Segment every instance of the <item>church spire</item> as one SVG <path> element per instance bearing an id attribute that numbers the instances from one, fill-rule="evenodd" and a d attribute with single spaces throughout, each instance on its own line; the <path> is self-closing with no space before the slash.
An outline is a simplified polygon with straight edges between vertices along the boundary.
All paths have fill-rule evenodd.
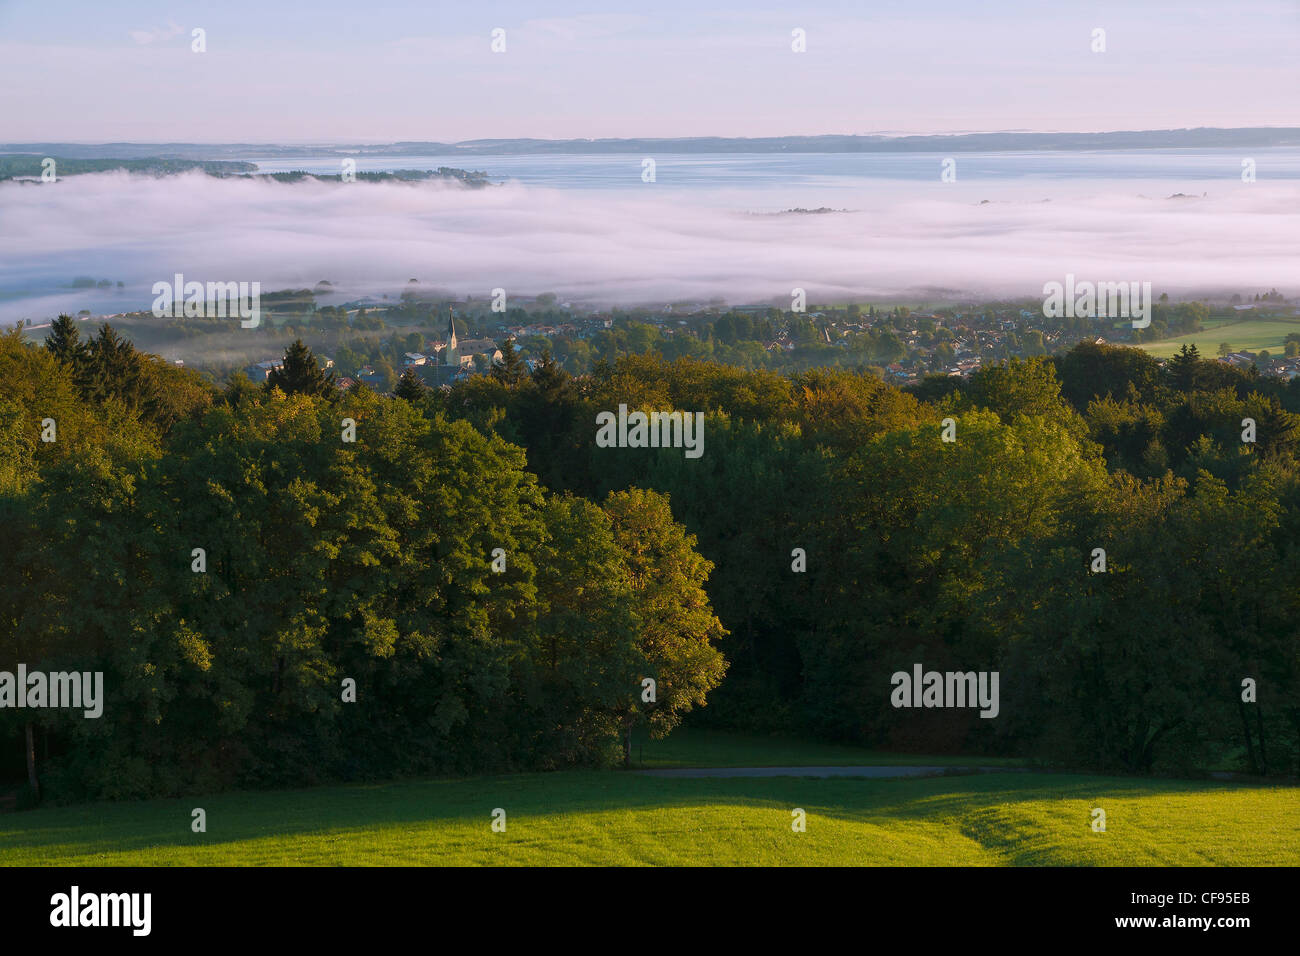
<path id="1" fill-rule="evenodd" d="M 447 336 L 444 351 L 444 364 L 449 365 L 458 365 L 457 346 L 457 341 L 454 324 L 454 315 L 451 307 L 449 305 Z"/>

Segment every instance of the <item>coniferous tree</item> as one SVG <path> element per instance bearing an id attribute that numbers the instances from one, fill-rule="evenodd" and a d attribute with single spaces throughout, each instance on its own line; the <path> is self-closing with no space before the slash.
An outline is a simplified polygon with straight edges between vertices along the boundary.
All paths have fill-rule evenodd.
<path id="1" fill-rule="evenodd" d="M 277 387 L 287 395 L 300 394 L 330 399 L 335 398 L 337 394 L 334 375 L 321 370 L 314 355 L 300 338 L 286 349 L 283 367 L 272 370 L 267 380 L 266 387 L 268 391 Z"/>
<path id="2" fill-rule="evenodd" d="M 542 353 L 540 360 L 531 375 L 532 384 L 551 401 L 561 395 L 565 397 L 575 394 L 570 375 L 555 361 L 549 349 L 545 348 Z"/>
<path id="3" fill-rule="evenodd" d="M 84 360 L 87 348 L 85 343 L 81 341 L 79 330 L 74 319 L 66 314 L 60 314 L 52 324 L 50 333 L 46 338 L 44 346 L 59 361 L 75 368 Z"/>
<path id="4" fill-rule="evenodd" d="M 518 384 L 527 374 L 526 368 L 515 349 L 513 339 L 509 338 L 498 344 L 502 357 L 501 361 L 493 365 L 491 375 L 497 380 L 511 386 Z"/>
<path id="5" fill-rule="evenodd" d="M 545 349 L 535 369 L 522 387 L 516 390 L 515 414 L 520 424 L 520 437 L 529 450 L 530 465 L 549 487 L 562 486 L 566 472 L 575 460 L 585 454 L 575 441 L 574 428 L 579 418 L 579 395 L 572 378 L 552 357 L 550 351 Z"/>
<path id="6" fill-rule="evenodd" d="M 1174 387 L 1181 391 L 1189 391 L 1194 388 L 1197 377 L 1197 367 L 1200 361 L 1200 354 L 1195 344 L 1190 345 L 1184 344 L 1177 355 L 1173 356 L 1169 361 L 1166 367 L 1171 381 Z"/>
<path id="7" fill-rule="evenodd" d="M 100 327 L 99 333 L 87 346 L 84 361 L 77 370 L 77 380 L 84 396 L 97 403 L 116 398 L 132 410 L 141 411 L 151 404 L 153 397 L 152 383 L 145 373 L 143 357 L 135 349 L 131 342 L 120 335 L 107 323 Z"/>
<path id="8" fill-rule="evenodd" d="M 409 367 L 401 375 L 394 392 L 395 396 L 410 402 L 418 401 L 424 395 L 426 387 L 416 372 Z"/>

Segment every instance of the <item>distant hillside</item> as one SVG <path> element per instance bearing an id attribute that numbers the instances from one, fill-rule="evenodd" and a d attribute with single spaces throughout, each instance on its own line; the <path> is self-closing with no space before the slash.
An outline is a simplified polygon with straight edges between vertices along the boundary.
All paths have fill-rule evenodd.
<path id="1" fill-rule="evenodd" d="M 51 151 L 39 156 L 31 154 L 18 154 L 0 155 L 0 181 L 21 177 L 40 177 L 43 171 L 42 161 L 47 157 L 55 159 L 55 172 L 58 177 L 123 169 L 132 172 L 150 175 L 168 175 L 199 169 L 212 175 L 235 174 L 255 171 L 257 167 L 250 162 L 193 160 L 153 157 L 128 159 L 116 158 L 74 158 Z"/>
<path id="2" fill-rule="evenodd" d="M 401 181 L 406 182 L 438 179 L 453 180 L 474 188 L 492 185 L 486 173 L 481 171 L 471 171 L 447 167 L 439 167 L 433 170 L 402 169 L 382 172 L 357 171 L 355 175 L 356 181 L 373 182 Z M 256 178 L 267 178 L 282 182 L 296 182 L 307 178 L 337 182 L 342 180 L 342 173 L 327 174 L 306 172 L 301 169 L 287 172 L 265 173 L 255 174 Z"/>
<path id="3" fill-rule="evenodd" d="M 1207 129 L 1092 133 L 1014 133 L 1004 132 L 925 136 L 841 135 L 752 138 L 607 139 L 597 140 L 474 140 L 453 145 L 458 152 L 481 153 L 612 153 L 653 151 L 678 153 L 863 152 L 967 152 L 1017 150 L 1065 150 L 1300 146 L 1300 128 Z M 397 143 L 394 151 L 427 152 L 434 144 Z"/>
<path id="4" fill-rule="evenodd" d="M 1259 148 L 1300 145 L 1300 127 L 1230 129 L 1208 128 L 1087 133 L 993 132 L 950 135 L 837 135 L 748 138 L 705 137 L 677 138 L 544 140 L 540 139 L 482 139 L 458 142 L 414 141 L 368 145 L 198 144 L 142 144 L 120 143 L 95 145 L 58 143 L 0 144 L 0 150 L 41 156 L 56 155 L 100 160 L 113 157 L 207 160 L 255 155 L 269 157 L 359 157 L 374 153 L 390 155 L 473 154 L 566 154 L 667 152 L 678 153 L 867 152 L 967 152 L 1014 150 L 1074 150 L 1184 148 Z"/>
<path id="5" fill-rule="evenodd" d="M 341 173 L 328 174 L 310 173 L 299 170 L 275 173 L 258 173 L 256 163 L 234 161 L 192 160 L 155 157 L 130 159 L 114 158 L 82 159 L 51 155 L 55 162 L 55 173 L 59 178 L 82 174 L 120 170 L 147 175 L 170 175 L 196 170 L 218 177 L 249 177 L 273 179 L 282 182 L 295 182 L 307 178 L 329 181 L 341 181 Z M 444 167 L 429 170 L 405 169 L 383 172 L 356 172 L 356 180 L 366 182 L 397 181 L 418 181 L 438 179 L 454 180 L 474 188 L 490 185 L 486 172 Z M 43 172 L 42 162 L 44 158 L 33 155 L 0 155 L 0 181 L 23 177 L 39 177 Z"/>

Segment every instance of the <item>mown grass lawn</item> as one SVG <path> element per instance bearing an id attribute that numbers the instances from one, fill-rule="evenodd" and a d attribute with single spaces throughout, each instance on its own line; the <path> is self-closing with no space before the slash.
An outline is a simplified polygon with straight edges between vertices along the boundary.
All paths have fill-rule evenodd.
<path id="1" fill-rule="evenodd" d="M 1192 334 L 1174 339 L 1167 339 L 1138 346 L 1157 358 L 1168 358 L 1178 353 L 1183 344 L 1195 344 L 1202 358 L 1213 359 L 1217 357 L 1220 343 L 1227 342 L 1236 351 L 1244 350 L 1254 352 L 1268 350 L 1273 357 L 1284 356 L 1285 338 L 1288 334 L 1300 332 L 1300 319 L 1278 319 L 1274 320 L 1250 320 L 1227 323 Z"/>
<path id="2" fill-rule="evenodd" d="M 1014 772 L 905 779 L 816 779 L 812 778 L 664 779 L 616 771 L 590 771 L 327 787 L 301 791 L 241 792 L 186 799 L 42 809 L 0 816 L 0 862 L 10 865 L 773 865 L 1300 865 L 1300 788 Z M 207 811 L 207 833 L 191 833 L 191 809 L 199 805 Z M 793 808 L 807 811 L 807 832 L 791 832 Z M 506 809 L 506 832 L 492 832 L 491 813 L 497 807 Z M 1106 810 L 1106 833 L 1091 831 L 1092 808 Z"/>

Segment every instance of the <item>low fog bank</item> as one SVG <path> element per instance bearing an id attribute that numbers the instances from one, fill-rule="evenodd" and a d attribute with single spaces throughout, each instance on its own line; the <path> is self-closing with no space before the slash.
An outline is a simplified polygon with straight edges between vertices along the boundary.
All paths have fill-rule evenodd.
<path id="1" fill-rule="evenodd" d="M 549 291 L 581 302 L 630 305 L 722 297 L 733 304 L 789 298 L 792 287 L 806 288 L 809 302 L 860 299 L 1041 297 L 1043 284 L 1072 273 L 1082 281 L 1151 281 L 1156 294 L 1250 293 L 1275 286 L 1288 296 L 1300 293 L 1300 186 L 1292 182 L 1132 183 L 877 184 L 829 192 L 805 187 L 756 191 L 676 191 L 651 184 L 616 191 L 558 190 L 509 184 L 480 191 L 433 183 L 299 183 L 213 178 L 197 173 L 157 179 L 110 173 L 70 177 L 50 185 L 0 183 L 0 320 L 43 319 L 78 302 L 95 312 L 149 308 L 152 284 L 179 272 L 197 281 L 260 281 L 264 292 L 329 280 L 347 296 L 398 294 L 408 279 L 478 298 L 498 287 L 523 296 Z M 124 282 L 125 289 L 75 293 L 67 287 L 78 275 Z M 770 215 L 788 208 L 824 205 L 847 212 Z"/>

